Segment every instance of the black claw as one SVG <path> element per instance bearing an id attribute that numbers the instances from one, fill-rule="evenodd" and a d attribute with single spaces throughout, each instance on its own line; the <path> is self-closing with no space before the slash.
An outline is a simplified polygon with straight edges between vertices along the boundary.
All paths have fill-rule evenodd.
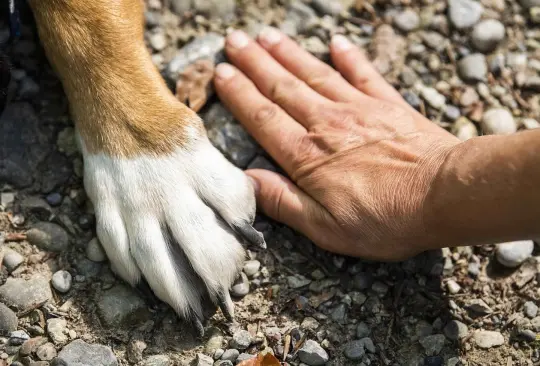
<path id="1" fill-rule="evenodd" d="M 144 278 L 140 280 L 140 282 L 136 285 L 136 289 L 147 301 L 148 305 L 152 308 L 156 308 L 159 306 L 160 302 L 159 300 L 154 293 L 145 279 Z"/>
<path id="2" fill-rule="evenodd" d="M 249 243 L 263 249 L 267 248 L 265 240 L 263 234 L 254 229 L 251 224 L 247 223 L 243 223 L 241 224 L 233 225 L 233 229 L 245 238 Z"/>
<path id="3" fill-rule="evenodd" d="M 203 338 L 205 333 L 204 328 L 202 323 L 198 318 L 194 318 L 192 321 L 192 325 L 196 332 L 198 338 Z"/>
<path id="4" fill-rule="evenodd" d="M 228 291 L 224 291 L 223 293 L 218 295 L 218 305 L 226 319 L 230 322 L 234 322 L 234 304 L 233 304 L 229 294 Z"/>

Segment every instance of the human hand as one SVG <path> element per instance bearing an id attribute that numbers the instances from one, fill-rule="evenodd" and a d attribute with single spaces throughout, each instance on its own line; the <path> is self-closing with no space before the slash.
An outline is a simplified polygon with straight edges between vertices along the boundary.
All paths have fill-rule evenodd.
<path id="1" fill-rule="evenodd" d="M 334 36 L 330 46 L 332 60 L 339 73 L 299 47 L 295 42 L 273 28 L 266 28 L 255 43 L 239 30 L 228 36 L 226 47 L 228 57 L 236 67 L 221 63 L 217 68 L 215 84 L 219 97 L 251 134 L 285 170 L 291 180 L 270 171 L 249 169 L 246 173 L 256 182 L 258 204 L 266 215 L 303 233 L 322 248 L 338 253 L 378 260 L 401 260 L 430 248 L 436 242 L 435 231 L 429 224 L 430 208 L 433 204 L 430 189 L 446 157 L 460 142 L 457 138 L 431 122 L 407 104 L 398 92 L 379 75 L 363 53 L 342 36 Z"/>

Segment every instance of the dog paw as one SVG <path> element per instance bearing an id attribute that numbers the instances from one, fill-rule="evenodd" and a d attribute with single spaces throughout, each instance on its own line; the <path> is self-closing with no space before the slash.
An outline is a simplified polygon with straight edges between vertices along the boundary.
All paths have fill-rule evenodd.
<path id="1" fill-rule="evenodd" d="M 84 182 L 87 193 L 94 205 L 97 227 L 97 234 L 107 254 L 114 272 L 134 287 L 146 281 L 157 297 L 169 305 L 183 318 L 192 322 L 201 334 L 204 317 L 203 304 L 208 298 L 221 308 L 225 316 L 232 321 L 235 311 L 228 291 L 241 270 L 245 257 L 244 245 L 250 243 L 262 248 L 266 246 L 263 236 L 252 227 L 255 215 L 255 201 L 253 187 L 245 174 L 234 166 L 215 149 L 205 136 L 199 139 L 188 148 L 178 148 L 168 155 L 139 155 L 134 158 L 113 157 L 102 153 L 93 154 L 85 153 Z"/>

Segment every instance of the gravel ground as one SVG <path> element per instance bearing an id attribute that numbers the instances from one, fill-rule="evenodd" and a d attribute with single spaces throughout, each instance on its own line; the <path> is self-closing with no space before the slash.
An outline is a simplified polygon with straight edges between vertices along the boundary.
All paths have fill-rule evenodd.
<path id="1" fill-rule="evenodd" d="M 328 254 L 287 228 L 259 216 L 256 226 L 265 234 L 269 249 L 263 252 L 249 252 L 244 271 L 232 290 L 236 300 L 238 325 L 228 325 L 218 311 L 208 323 L 206 339 L 197 341 L 191 328 L 178 320 L 170 309 L 125 285 L 112 274 L 94 231 L 94 217 L 81 182 L 82 161 L 73 139 L 73 129 L 65 96 L 40 47 L 28 9 L 23 9 L 23 36 L 10 52 L 14 67 L 10 103 L 0 121 L 0 245 L 0 365 L 147 365 L 233 365 L 260 352 L 270 352 L 292 365 L 539 365 L 540 299 L 540 256 L 534 242 L 506 243 L 474 248 L 467 247 L 426 253 L 402 263 L 374 263 Z M 147 0 L 147 42 L 155 63 L 173 90 L 177 80 L 190 76 L 189 66 L 199 59 L 222 60 L 223 36 L 239 27 L 254 35 L 266 24 L 276 25 L 321 59 L 328 60 L 328 41 L 333 34 L 343 34 L 367 50 L 382 74 L 399 89 L 407 101 L 432 120 L 464 140 L 482 134 L 507 134 L 540 126 L 540 1 L 468 0 L 395 0 L 391 1 L 317 0 Z M 237 166 L 277 169 L 268 158 L 208 89 L 207 102 L 201 110 L 212 141 Z M 6 35 L 6 25 L 0 23 L 0 39 Z"/>

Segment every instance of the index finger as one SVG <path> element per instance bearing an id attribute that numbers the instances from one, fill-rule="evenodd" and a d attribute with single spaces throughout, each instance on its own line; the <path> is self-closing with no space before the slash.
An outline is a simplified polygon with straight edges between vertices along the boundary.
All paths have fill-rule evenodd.
<path id="1" fill-rule="evenodd" d="M 299 146 L 307 141 L 307 130 L 276 104 L 266 98 L 248 78 L 240 71 L 231 65 L 223 63 L 217 66 L 214 83 L 218 96 L 232 113 L 243 125 L 247 130 L 286 172 L 290 175 L 294 170 Z"/>

